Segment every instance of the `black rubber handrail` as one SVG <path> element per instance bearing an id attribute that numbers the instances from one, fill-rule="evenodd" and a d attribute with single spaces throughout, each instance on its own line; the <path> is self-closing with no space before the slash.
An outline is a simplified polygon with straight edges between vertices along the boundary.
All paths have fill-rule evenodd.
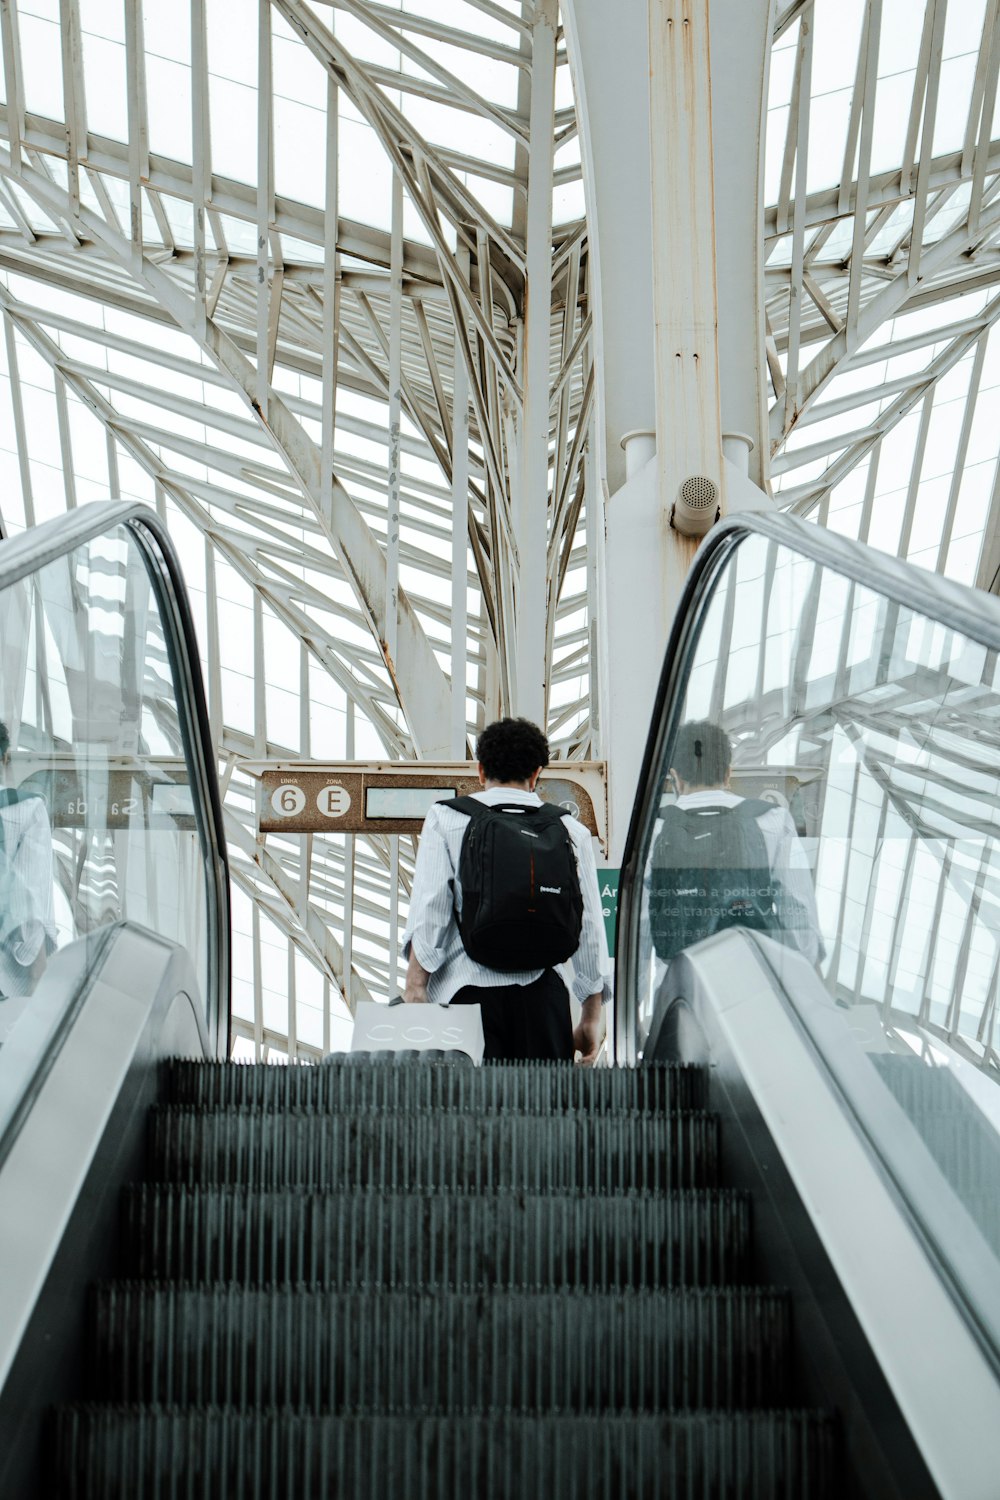
<path id="1" fill-rule="evenodd" d="M 144 559 L 163 623 L 169 662 L 178 697 L 179 722 L 190 773 L 196 823 L 207 859 L 206 883 L 214 899 L 209 902 L 207 1026 L 210 1039 L 219 1057 L 228 1054 L 230 1002 L 230 887 L 227 849 L 207 707 L 199 662 L 199 648 L 180 563 L 164 521 L 148 506 L 139 502 L 106 501 L 90 503 L 0 542 L 0 592 L 110 531 L 122 527 L 130 532 Z"/>
<path id="2" fill-rule="evenodd" d="M 918 1231 L 937 1268 L 959 1304 L 995 1374 L 1000 1378 L 1000 1289 L 996 1283 L 997 1258 L 945 1172 L 920 1141 L 916 1157 L 910 1143 L 918 1136 L 917 1126 L 876 1071 L 869 1056 L 859 1048 L 830 1045 L 830 1035 L 843 1018 L 843 1012 L 833 1009 L 820 979 L 814 973 L 815 993 L 806 1001 L 786 983 L 779 956 L 760 934 L 744 930 L 741 935 L 753 946 L 770 982 L 775 998 L 791 1016 L 841 1102 L 842 1109 L 890 1181 L 897 1198 Z M 939 1180 L 947 1184 L 951 1203 L 943 1203 L 938 1195 Z"/>

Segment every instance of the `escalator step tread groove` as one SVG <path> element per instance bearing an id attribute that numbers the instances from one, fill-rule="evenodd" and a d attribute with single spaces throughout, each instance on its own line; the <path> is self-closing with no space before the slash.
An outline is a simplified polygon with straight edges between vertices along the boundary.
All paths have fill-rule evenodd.
<path id="1" fill-rule="evenodd" d="M 140 1184 L 124 1190 L 121 1271 L 127 1278 L 233 1282 L 245 1285 L 295 1282 L 336 1286 L 585 1286 L 602 1287 L 747 1285 L 752 1274 L 750 1197 L 735 1190 L 685 1190 L 659 1193 L 592 1196 L 507 1191 L 489 1195 L 431 1192 L 260 1190 L 243 1188 Z"/>
<path id="2" fill-rule="evenodd" d="M 347 1058 L 325 1061 L 321 1066 L 279 1065 L 174 1060 L 165 1067 L 164 1100 L 202 1108 L 253 1107 L 278 1112 L 299 1107 L 349 1114 L 426 1108 L 479 1114 L 525 1111 L 604 1113 L 625 1107 L 651 1113 L 706 1108 L 708 1087 L 706 1070 L 691 1064 L 656 1064 L 637 1069 L 571 1069 L 562 1064 L 531 1062 L 463 1069 L 427 1062 L 417 1066 L 361 1065 Z"/>
<path id="3" fill-rule="evenodd" d="M 764 1408 L 788 1404 L 789 1316 L 788 1294 L 771 1289 L 690 1292 L 565 1290 L 554 1292 L 459 1291 L 445 1295 L 419 1290 L 340 1293 L 303 1287 L 248 1288 L 108 1283 L 97 1287 L 92 1300 L 93 1396 L 119 1402 L 247 1407 L 290 1406 L 307 1410 L 408 1409 L 416 1404 L 442 1411 L 469 1408 L 535 1410 L 627 1410 Z"/>
<path id="4" fill-rule="evenodd" d="M 714 1113 L 694 1112 L 657 1117 L 628 1111 L 605 1115 L 451 1116 L 432 1109 L 353 1117 L 300 1110 L 283 1114 L 239 1108 L 203 1110 L 161 1105 L 151 1115 L 148 1174 L 156 1182 L 243 1183 L 265 1188 L 342 1186 L 462 1188 L 468 1192 L 513 1188 L 535 1191 L 668 1190 L 675 1187 L 714 1186 L 718 1178 L 719 1119 Z"/>
<path id="5" fill-rule="evenodd" d="M 117 1278 L 90 1288 L 88 1401 L 59 1408 L 50 1418 L 51 1493 L 61 1500 L 201 1500 L 210 1495 L 381 1500 L 388 1492 L 413 1500 L 521 1500 L 533 1494 L 571 1500 L 839 1500 L 837 1420 L 831 1413 L 798 1410 L 789 1294 L 758 1283 L 750 1194 L 720 1186 L 719 1118 L 708 1111 L 708 1070 L 690 1065 L 597 1070 L 533 1063 L 475 1068 L 432 1057 L 338 1059 L 311 1068 L 173 1061 L 162 1068 L 160 1102 L 150 1113 L 145 1180 L 122 1190 Z"/>
<path id="6" fill-rule="evenodd" d="M 521 1500 L 530 1495 L 573 1496 L 573 1500 L 657 1500 L 668 1495 L 700 1500 L 829 1500 L 838 1495 L 834 1419 L 826 1413 L 791 1411 L 618 1416 L 601 1411 L 578 1415 L 482 1415 L 459 1421 L 434 1415 L 315 1416 L 279 1411 L 244 1413 L 76 1406 L 60 1412 L 53 1437 L 59 1500 L 82 1500 L 97 1493 L 105 1500 L 202 1500 L 205 1495 L 295 1495 L 297 1499 L 380 1500 L 388 1493 L 414 1500 L 465 1500 L 478 1494 L 493 1500 Z M 192 1460 L 178 1473 L 178 1456 Z"/>

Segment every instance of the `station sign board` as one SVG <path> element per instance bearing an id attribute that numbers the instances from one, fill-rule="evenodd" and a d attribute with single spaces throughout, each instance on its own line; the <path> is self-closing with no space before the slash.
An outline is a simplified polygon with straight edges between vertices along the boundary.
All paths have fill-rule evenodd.
<path id="1" fill-rule="evenodd" d="M 258 829 L 262 833 L 418 833 L 433 803 L 481 791 L 475 763 L 379 762 L 246 762 L 241 768 L 260 778 Z M 542 799 L 564 807 L 604 843 L 607 832 L 606 764 L 602 762 L 575 762 L 552 765 L 540 777 L 537 790 Z"/>
<path id="2" fill-rule="evenodd" d="M 182 759 L 161 757 L 140 760 L 129 757 L 107 757 L 97 762 L 82 755 L 75 757 L 56 756 L 33 767 L 19 759 L 19 790 L 39 792 L 44 798 L 52 827 L 108 831 L 142 828 L 147 831 L 193 831 L 197 827 L 186 765 Z"/>
<path id="3" fill-rule="evenodd" d="M 790 813 L 799 835 L 805 837 L 818 835 L 822 808 L 822 796 L 825 784 L 825 773 L 821 767 L 748 767 L 733 768 L 731 783 L 732 790 L 742 797 L 759 799 L 785 809 Z"/>

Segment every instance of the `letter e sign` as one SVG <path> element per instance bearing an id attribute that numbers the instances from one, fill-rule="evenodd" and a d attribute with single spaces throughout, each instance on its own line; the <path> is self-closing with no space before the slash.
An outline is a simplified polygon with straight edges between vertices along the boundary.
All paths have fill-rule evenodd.
<path id="1" fill-rule="evenodd" d="M 318 810 L 324 817 L 335 818 L 343 817 L 351 807 L 351 798 L 346 788 L 338 785 L 328 785 L 323 787 L 317 796 L 316 803 Z"/>

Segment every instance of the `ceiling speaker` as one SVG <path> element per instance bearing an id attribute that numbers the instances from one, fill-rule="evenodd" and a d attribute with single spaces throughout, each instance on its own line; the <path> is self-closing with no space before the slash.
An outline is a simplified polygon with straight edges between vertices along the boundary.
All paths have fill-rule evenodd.
<path id="1" fill-rule="evenodd" d="M 696 536 L 704 535 L 719 517 L 719 485 L 711 478 L 704 475 L 694 475 L 688 477 L 681 483 L 676 500 L 671 512 L 671 526 L 683 535 Z"/>

